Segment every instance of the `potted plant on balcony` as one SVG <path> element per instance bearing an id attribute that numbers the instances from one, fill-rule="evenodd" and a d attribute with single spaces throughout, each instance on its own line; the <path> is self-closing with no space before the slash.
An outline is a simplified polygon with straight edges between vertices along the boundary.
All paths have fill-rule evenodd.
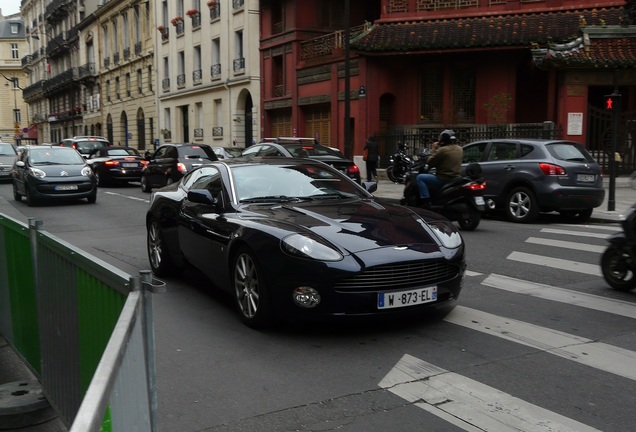
<path id="1" fill-rule="evenodd" d="M 183 17 L 179 16 L 177 16 L 171 20 L 172 25 L 176 27 L 177 26 L 181 25 L 183 22 Z"/>
<path id="2" fill-rule="evenodd" d="M 214 0 L 209 0 L 207 3 L 208 7 L 211 9 L 216 8 L 218 1 Z"/>
<path id="3" fill-rule="evenodd" d="M 196 17 L 199 13 L 200 12 L 196 9 L 191 9 L 186 12 L 186 16 L 187 15 L 192 18 Z"/>
<path id="4" fill-rule="evenodd" d="M 157 28 L 158 31 L 162 33 L 165 31 L 165 26 L 161 25 L 160 24 Z"/>

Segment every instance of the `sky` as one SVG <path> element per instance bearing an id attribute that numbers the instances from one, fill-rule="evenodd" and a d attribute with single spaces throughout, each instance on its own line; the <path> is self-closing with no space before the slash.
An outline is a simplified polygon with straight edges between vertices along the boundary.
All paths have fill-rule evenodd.
<path id="1" fill-rule="evenodd" d="M 2 15 L 5 16 L 12 15 L 20 12 L 20 6 L 21 0 L 0 0 L 0 8 L 2 11 Z"/>

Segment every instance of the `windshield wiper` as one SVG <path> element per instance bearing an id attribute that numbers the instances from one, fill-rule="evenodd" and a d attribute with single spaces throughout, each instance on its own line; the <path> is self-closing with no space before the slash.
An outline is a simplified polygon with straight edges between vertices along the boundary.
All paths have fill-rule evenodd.
<path id="1" fill-rule="evenodd" d="M 295 201 L 310 200 L 310 197 L 294 197 L 283 195 L 273 195 L 271 196 L 266 196 L 247 198 L 240 200 L 241 203 L 253 203 L 270 202 L 274 201 L 275 202 L 288 202 Z"/>
<path id="2" fill-rule="evenodd" d="M 335 192 L 331 193 L 314 195 L 311 196 L 312 199 L 340 199 L 351 198 L 355 196 L 355 195 L 348 194 L 340 192 Z"/>

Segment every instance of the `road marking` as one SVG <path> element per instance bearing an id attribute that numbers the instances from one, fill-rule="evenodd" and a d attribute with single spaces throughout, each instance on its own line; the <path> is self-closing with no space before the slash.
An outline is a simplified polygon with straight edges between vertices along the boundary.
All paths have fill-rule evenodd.
<path id="1" fill-rule="evenodd" d="M 557 287 L 532 282 L 501 275 L 491 274 L 481 282 L 482 285 L 543 299 L 564 303 L 571 305 L 609 313 L 626 317 L 636 319 L 636 305 L 627 301 L 615 300 L 591 294 L 588 294 Z"/>
<path id="2" fill-rule="evenodd" d="M 505 317 L 495 315 L 458 305 L 445 319 L 446 321 L 487 334 L 525 345 L 556 356 L 560 357 L 629 379 L 636 380 L 636 352 L 578 336 Z"/>
<path id="3" fill-rule="evenodd" d="M 615 225 L 576 225 L 577 228 L 588 229 L 594 229 L 610 231 L 618 232 L 623 230 L 621 226 Z M 570 225 L 566 225 L 558 224 L 555 226 L 560 226 L 572 228 L 574 226 Z"/>
<path id="4" fill-rule="evenodd" d="M 583 237 L 599 238 L 606 239 L 612 235 L 607 234 L 587 232 L 588 231 L 578 231 L 564 230 L 549 228 L 544 228 L 539 231 L 545 233 L 571 235 Z"/>
<path id="5" fill-rule="evenodd" d="M 479 276 L 483 274 L 481 273 L 468 270 L 465 271 L 465 276 L 473 277 L 475 276 Z"/>
<path id="6" fill-rule="evenodd" d="M 386 389 L 419 407 L 466 431 L 473 432 L 484 431 L 513 432 L 592 432 L 597 430 L 581 423 L 535 405 L 496 389 L 455 373 L 447 371 L 410 355 L 405 354 L 387 375 L 380 381 L 379 386 Z"/>
<path id="7" fill-rule="evenodd" d="M 586 274 L 597 276 L 603 276 L 599 265 L 584 263 L 568 260 L 537 255 L 514 251 L 507 258 L 507 259 L 520 262 L 565 270 Z"/>
<path id="8" fill-rule="evenodd" d="M 606 246 L 600 246 L 573 242 L 556 240 L 533 237 L 529 237 L 526 241 L 527 243 L 538 244 L 544 246 L 550 246 L 569 249 L 589 252 L 602 253 L 606 248 Z"/>
<path id="9" fill-rule="evenodd" d="M 149 200 L 144 198 L 140 198 L 126 195 L 118 193 L 110 192 L 111 191 L 106 191 L 103 193 L 115 196 L 118 196 L 133 200 L 149 203 Z"/>

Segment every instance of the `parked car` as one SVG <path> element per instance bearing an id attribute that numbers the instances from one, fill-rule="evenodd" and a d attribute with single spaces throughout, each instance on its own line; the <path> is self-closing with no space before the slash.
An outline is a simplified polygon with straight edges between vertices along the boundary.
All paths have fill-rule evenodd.
<path id="1" fill-rule="evenodd" d="M 0 142 L 0 180 L 11 180 L 11 171 L 17 158 L 17 153 L 16 149 L 12 144 Z"/>
<path id="2" fill-rule="evenodd" d="M 582 222 L 589 219 L 594 209 L 602 204 L 605 192 L 603 185 L 601 168 L 583 146 L 577 142 L 560 140 L 516 139 L 499 139 L 475 142 L 463 146 L 463 157 L 464 167 L 470 162 L 479 162 L 487 185 L 483 195 L 491 208 L 503 210 L 510 221 L 517 222 L 533 222 L 541 212 L 558 212 L 572 221 Z"/>
<path id="3" fill-rule="evenodd" d="M 91 169 L 81 155 L 75 150 L 71 148 L 55 146 L 26 146 L 15 163 L 12 176 L 14 199 L 19 202 L 24 196 L 29 207 L 40 201 L 67 199 L 79 199 L 86 198 L 89 203 L 95 203 L 97 195 L 97 180 Z"/>
<path id="4" fill-rule="evenodd" d="M 341 171 L 361 185 L 360 171 L 358 166 L 351 160 L 346 158 L 340 151 L 320 144 L 314 138 L 296 138 L 282 137 L 280 138 L 266 138 L 260 143 L 250 146 L 242 152 L 242 156 L 271 156 L 294 157 L 307 157 L 324 162 Z"/>
<path id="5" fill-rule="evenodd" d="M 211 147 L 219 159 L 222 159 L 236 157 L 240 157 L 244 149 L 237 147 L 221 147 L 215 146 L 217 147 Z"/>
<path id="6" fill-rule="evenodd" d="M 218 158 L 210 146 L 206 144 L 179 144 L 174 143 L 161 145 L 152 155 L 147 158 L 147 164 L 142 170 L 140 181 L 142 191 L 149 192 L 154 188 L 159 188 L 173 183 L 178 181 L 187 173 L 193 169 L 207 163 L 218 160 Z"/>
<path id="7" fill-rule="evenodd" d="M 423 317 L 434 310 L 450 310 L 459 296 L 466 264 L 463 239 L 452 223 L 436 213 L 375 200 L 372 194 L 378 183 L 364 182 L 364 188 L 336 169 L 312 159 L 266 157 L 262 158 L 234 158 L 212 163 L 193 170 L 179 182 L 152 193 L 146 218 L 148 255 L 151 268 L 158 276 L 177 274 L 187 262 L 201 271 L 219 288 L 232 293 L 241 318 L 249 327 L 264 327 L 281 318 L 307 320 L 349 317 L 383 317 L 412 314 Z"/>
<path id="8" fill-rule="evenodd" d="M 66 147 L 71 147 L 75 149 L 85 158 L 87 158 L 97 149 L 109 147 L 111 144 L 106 138 L 99 136 L 75 136 L 75 137 L 62 140 L 59 145 Z"/>
<path id="9" fill-rule="evenodd" d="M 114 183 L 126 183 L 132 181 L 140 181 L 142 168 L 148 163 L 135 148 L 127 147 L 112 146 L 95 150 L 88 158 L 87 162 L 94 172 L 98 182 L 98 186 L 103 186 Z"/>

